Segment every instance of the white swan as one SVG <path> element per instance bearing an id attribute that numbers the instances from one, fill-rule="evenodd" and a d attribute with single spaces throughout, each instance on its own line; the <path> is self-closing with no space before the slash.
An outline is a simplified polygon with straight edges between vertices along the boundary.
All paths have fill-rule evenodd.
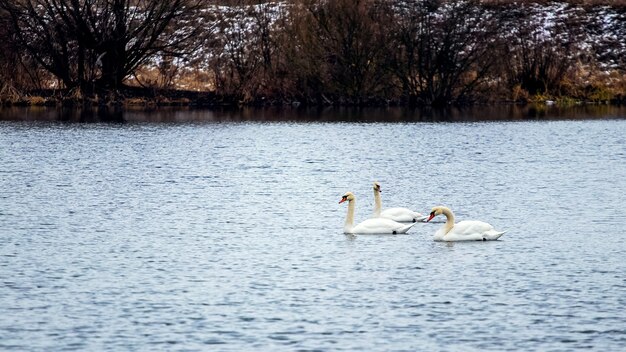
<path id="1" fill-rule="evenodd" d="M 434 241 L 477 241 L 496 240 L 507 231 L 496 231 L 493 226 L 487 223 L 480 221 L 462 221 L 458 223 L 454 224 L 454 214 L 449 208 L 441 206 L 433 207 L 427 222 L 438 215 L 444 214 L 447 219 L 446 223 L 434 234 Z"/>
<path id="2" fill-rule="evenodd" d="M 338 203 L 342 203 L 348 200 L 348 211 L 344 227 L 344 233 L 349 234 L 402 234 L 407 232 L 416 223 L 404 224 L 385 218 L 370 218 L 354 226 L 354 218 L 356 198 L 352 192 L 346 192 Z"/>
<path id="3" fill-rule="evenodd" d="M 428 217 L 418 213 L 406 208 L 399 207 L 389 208 L 382 211 L 381 190 L 380 183 L 375 181 L 373 185 L 375 204 L 373 217 L 378 218 L 378 217 L 390 219 L 399 222 L 413 222 L 424 221 Z"/>

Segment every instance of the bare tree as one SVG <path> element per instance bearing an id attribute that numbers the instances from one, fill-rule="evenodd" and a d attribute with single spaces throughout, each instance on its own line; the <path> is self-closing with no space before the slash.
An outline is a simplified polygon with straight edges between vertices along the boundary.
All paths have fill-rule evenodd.
<path id="1" fill-rule="evenodd" d="M 200 0 L 173 0 L 169 1 L 147 0 L 0 0 L 0 8 L 9 14 L 11 27 L 19 44 L 26 49 L 38 61 L 40 65 L 61 79 L 67 88 L 80 87 L 84 89 L 88 87 L 87 83 L 95 83 L 100 87 L 112 89 L 121 88 L 124 79 L 155 53 L 163 52 L 173 54 L 182 52 L 200 28 L 200 24 L 194 22 L 193 13 L 199 9 Z M 177 27 L 175 31 L 171 30 L 172 26 Z"/>
<path id="2" fill-rule="evenodd" d="M 583 51 L 580 45 L 584 44 L 584 39 L 581 35 L 581 25 L 571 22 L 577 19 L 576 14 L 569 12 L 576 9 L 563 4 L 556 5 L 548 11 L 543 7 L 528 4 L 523 6 L 515 5 L 504 9 L 500 8 L 501 16 L 505 17 L 502 29 L 502 36 L 506 44 L 503 57 L 506 58 L 504 66 L 505 74 L 511 87 L 516 85 L 520 87 L 531 95 L 542 94 L 559 94 L 562 82 L 567 73 L 576 65 Z"/>
<path id="3" fill-rule="evenodd" d="M 392 68 L 401 82 L 404 94 L 409 100 L 411 104 L 444 105 L 468 99 L 477 86 L 489 78 L 488 74 L 496 59 L 495 51 L 498 45 L 497 34 L 497 18 L 477 1 L 469 1 L 449 2 L 433 0 L 425 1 L 405 1 L 398 5 L 398 10 L 394 12 L 395 20 L 391 21 L 396 25 L 390 32 L 394 47 Z"/>
<path id="4" fill-rule="evenodd" d="M 216 40 L 213 44 L 211 56 L 212 69 L 216 78 L 216 84 L 219 91 L 240 101 L 248 103 L 275 94 L 280 95 L 280 89 L 274 88 L 280 85 L 276 76 L 279 61 L 276 57 L 279 49 L 276 38 L 278 30 L 276 22 L 284 20 L 285 14 L 283 10 L 285 5 L 281 3 L 270 3 L 259 1 L 240 0 L 229 2 L 230 6 L 216 11 L 217 21 Z"/>
<path id="5" fill-rule="evenodd" d="M 386 60 L 387 52 L 382 33 L 384 29 L 378 2 L 371 0 L 357 0 L 315 1 L 308 0 L 300 4 L 306 11 L 300 12 L 294 39 L 298 42 L 295 55 L 306 55 L 299 61 L 302 72 L 309 72 L 307 80 L 314 85 L 322 85 L 322 90 L 331 95 L 347 98 L 349 102 L 359 104 L 381 93 L 389 83 L 389 77 L 382 64 Z"/>

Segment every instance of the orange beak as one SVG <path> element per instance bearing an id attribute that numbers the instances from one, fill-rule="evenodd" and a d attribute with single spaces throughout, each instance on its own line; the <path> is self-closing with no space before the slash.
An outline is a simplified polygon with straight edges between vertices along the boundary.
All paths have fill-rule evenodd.
<path id="1" fill-rule="evenodd" d="M 429 217 L 426 221 L 427 222 L 428 222 L 434 218 L 435 216 L 434 212 L 433 214 L 432 212 Z"/>
<path id="2" fill-rule="evenodd" d="M 340 204 L 346 201 L 346 198 L 342 198 L 339 202 L 339 204 Z"/>

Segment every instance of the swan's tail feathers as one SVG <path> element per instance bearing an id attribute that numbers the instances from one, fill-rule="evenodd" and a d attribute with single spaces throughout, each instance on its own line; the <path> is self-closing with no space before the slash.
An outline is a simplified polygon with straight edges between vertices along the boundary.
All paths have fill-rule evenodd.
<path id="1" fill-rule="evenodd" d="M 508 231 L 497 231 L 493 230 L 493 231 L 488 232 L 485 237 L 486 240 L 498 240 L 501 236 L 507 232 Z"/>
<path id="2" fill-rule="evenodd" d="M 396 229 L 396 233 L 401 234 L 407 233 L 407 231 L 417 223 L 409 223 L 411 224 L 404 225 L 397 230 Z"/>
<path id="3" fill-rule="evenodd" d="M 427 215 L 418 215 L 420 216 L 416 216 L 414 220 L 416 222 L 426 222 L 426 220 L 430 217 Z"/>

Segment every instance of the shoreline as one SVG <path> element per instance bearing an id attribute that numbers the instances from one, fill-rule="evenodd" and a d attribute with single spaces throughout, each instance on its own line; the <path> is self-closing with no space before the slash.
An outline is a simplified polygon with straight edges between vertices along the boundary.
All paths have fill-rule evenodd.
<path id="1" fill-rule="evenodd" d="M 241 108 L 290 107 L 320 107 L 377 108 L 391 107 L 406 108 L 425 108 L 442 109 L 453 107 L 499 106 L 514 105 L 540 105 L 564 107 L 591 105 L 626 105 L 626 97 L 619 96 L 605 100 L 594 100 L 586 98 L 568 97 L 549 97 L 541 96 L 534 99 L 492 99 L 488 101 L 469 102 L 461 104 L 455 103 L 438 106 L 410 103 L 408 99 L 382 99 L 378 98 L 364 99 L 356 102 L 343 97 L 323 98 L 316 101 L 295 98 L 273 98 L 262 96 L 244 101 L 234 96 L 221 95 L 214 92 L 205 92 L 168 89 L 158 89 L 134 87 L 126 87 L 116 91 L 100 91 L 99 94 L 84 95 L 79 92 L 64 90 L 34 90 L 23 94 L 13 90 L 12 95 L 0 96 L 0 107 L 14 106 L 65 107 L 87 108 L 92 107 L 107 107 L 128 109 L 141 108 L 149 109 L 163 107 L 214 108 L 224 108 L 237 109 Z"/>

